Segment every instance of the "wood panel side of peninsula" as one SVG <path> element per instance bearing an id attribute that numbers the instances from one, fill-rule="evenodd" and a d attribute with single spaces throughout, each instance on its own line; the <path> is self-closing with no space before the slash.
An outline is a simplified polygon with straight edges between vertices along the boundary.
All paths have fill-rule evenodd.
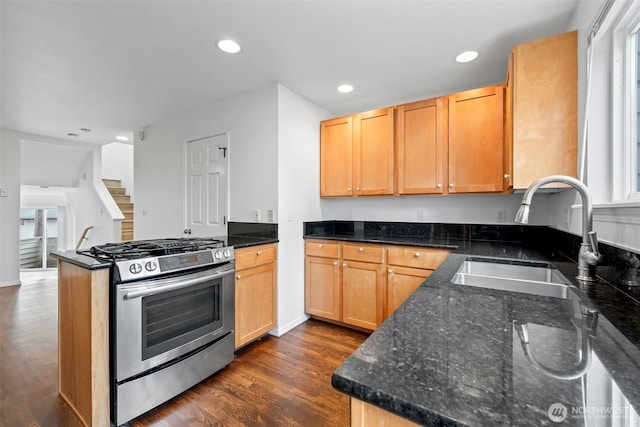
<path id="1" fill-rule="evenodd" d="M 58 326 L 59 340 L 58 344 L 59 368 L 59 393 L 77 415 L 82 423 L 87 426 L 110 426 L 109 387 L 109 269 L 87 269 L 59 260 L 58 265 L 58 310 L 59 322 Z"/>

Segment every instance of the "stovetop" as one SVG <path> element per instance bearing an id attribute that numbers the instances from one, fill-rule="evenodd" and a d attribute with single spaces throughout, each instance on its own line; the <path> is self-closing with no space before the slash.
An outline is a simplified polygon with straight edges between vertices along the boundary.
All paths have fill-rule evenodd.
<path id="1" fill-rule="evenodd" d="M 208 268 L 216 268 L 227 270 L 234 267 L 232 263 L 235 259 L 233 246 L 225 246 L 225 241 L 211 238 L 177 238 L 155 239 L 113 243 L 95 246 L 87 250 L 78 250 L 77 253 L 113 263 L 114 281 L 118 283 L 185 272 L 197 269 Z"/>
<path id="2" fill-rule="evenodd" d="M 95 246 L 87 250 L 79 250 L 78 253 L 100 259 L 112 262 L 176 254 L 181 254 L 210 249 L 220 248 L 224 246 L 224 242 L 220 240 L 208 238 L 166 238 L 164 239 L 156 239 L 111 243 Z"/>

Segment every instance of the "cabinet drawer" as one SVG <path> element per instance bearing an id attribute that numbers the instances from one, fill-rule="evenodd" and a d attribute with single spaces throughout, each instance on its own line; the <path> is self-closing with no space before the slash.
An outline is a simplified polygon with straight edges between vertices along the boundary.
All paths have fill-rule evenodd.
<path id="1" fill-rule="evenodd" d="M 239 249 L 235 251 L 236 263 L 236 270 L 241 270 L 249 267 L 275 262 L 277 257 L 277 251 L 275 243 L 270 245 L 262 245 Z"/>
<path id="2" fill-rule="evenodd" d="M 416 247 L 407 247 L 400 246 L 396 247 L 389 247 L 387 250 L 387 263 L 390 265 L 395 265 L 435 270 L 449 255 L 449 251 L 445 249 Z"/>
<path id="3" fill-rule="evenodd" d="M 338 243 L 323 241 L 314 241 L 310 240 L 305 243 L 306 256 L 311 256 L 333 258 L 340 258 L 340 244 Z"/>
<path id="4" fill-rule="evenodd" d="M 380 263 L 384 263 L 384 250 L 382 246 L 361 244 L 343 244 L 343 260 L 352 260 L 365 262 Z"/>

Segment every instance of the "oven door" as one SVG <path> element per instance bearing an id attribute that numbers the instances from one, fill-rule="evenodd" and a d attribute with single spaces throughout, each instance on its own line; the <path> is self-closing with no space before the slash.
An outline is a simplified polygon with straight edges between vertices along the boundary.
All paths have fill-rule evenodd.
<path id="1" fill-rule="evenodd" d="M 234 308 L 234 262 L 199 272 L 172 277 L 121 284 L 117 284 L 115 293 L 116 365 L 116 382 L 120 382 L 151 369 L 172 361 L 205 345 L 216 341 L 233 332 L 235 319 Z"/>

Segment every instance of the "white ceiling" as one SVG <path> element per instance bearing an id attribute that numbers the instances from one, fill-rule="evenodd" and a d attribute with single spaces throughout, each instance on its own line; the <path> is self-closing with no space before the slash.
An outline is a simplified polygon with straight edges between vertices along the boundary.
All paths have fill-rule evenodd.
<path id="1" fill-rule="evenodd" d="M 515 44 L 566 31 L 579 0 L 477 0 L 307 1 L 303 0 L 217 1 L 87 1 L 1 1 L 1 128 L 63 138 L 70 132 L 79 133 L 78 140 L 101 144 L 112 142 L 116 134 L 134 131 L 236 95 L 278 82 L 336 116 L 505 81 L 507 55 Z M 244 51 L 233 57 L 214 48 L 216 39 L 231 37 L 241 44 Z M 480 52 L 478 60 L 465 64 L 454 63 L 455 55 L 471 48 Z M 350 81 L 357 89 L 346 96 L 335 91 L 337 84 Z M 93 129 L 88 133 L 80 133 L 80 127 Z"/>

